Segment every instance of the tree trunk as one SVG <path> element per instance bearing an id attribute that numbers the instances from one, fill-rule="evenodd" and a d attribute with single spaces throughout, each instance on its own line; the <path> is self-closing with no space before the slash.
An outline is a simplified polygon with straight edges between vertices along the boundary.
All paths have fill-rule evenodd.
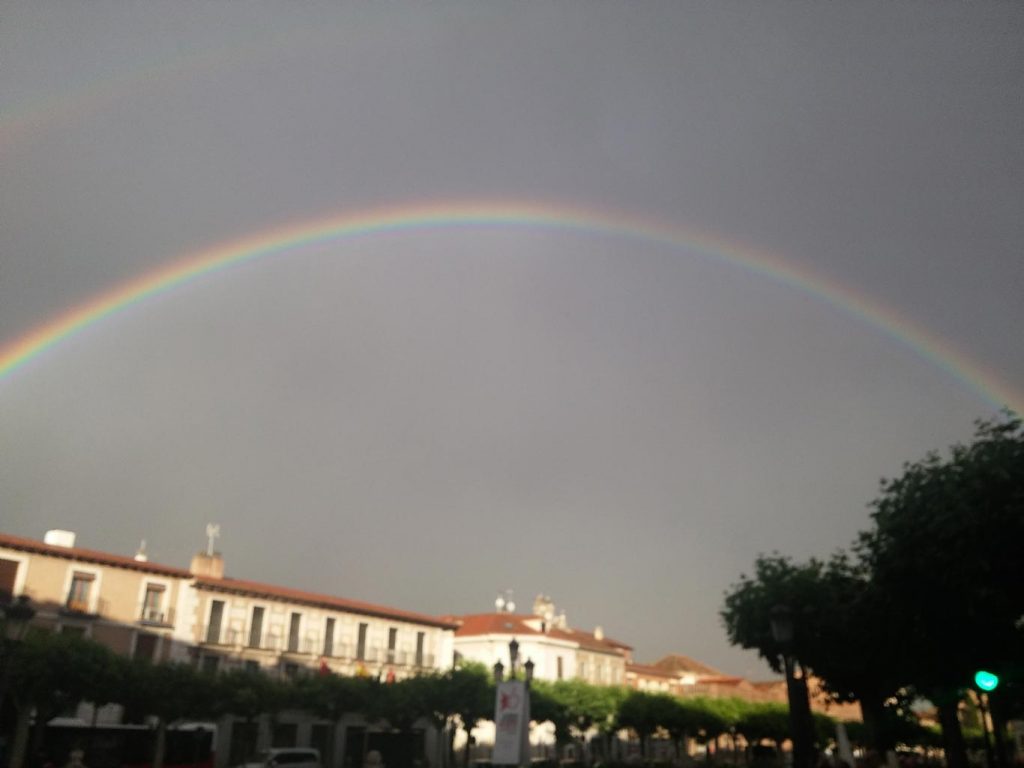
<path id="1" fill-rule="evenodd" d="M 885 726 L 884 704 L 873 697 L 863 697 L 859 698 L 864 723 L 867 734 L 867 741 L 870 746 L 877 754 L 879 760 L 884 761 L 887 752 L 894 748 L 888 730 Z M 951 765 L 949 768 L 958 768 Z"/>
<path id="2" fill-rule="evenodd" d="M 33 757 L 39 754 L 43 747 L 46 724 L 55 714 L 45 715 L 37 708 L 36 713 L 36 719 L 31 732 L 30 749 L 30 753 Z"/>
<path id="3" fill-rule="evenodd" d="M 991 719 L 996 763 L 1001 768 L 1009 767 L 1009 758 L 1005 736 L 1006 732 L 1006 720 L 1003 712 L 1002 699 L 993 693 L 985 694 L 989 704 L 988 708 Z"/>
<path id="4" fill-rule="evenodd" d="M 464 750 L 464 768 L 469 768 L 471 755 L 471 743 L 472 737 L 471 733 L 472 727 L 469 723 L 464 722 L 463 727 L 466 733 L 466 744 Z"/>
<path id="5" fill-rule="evenodd" d="M 167 724 L 165 718 L 159 717 L 157 723 L 156 736 L 153 760 L 152 768 L 163 768 L 166 750 L 166 740 Z"/>
<path id="6" fill-rule="evenodd" d="M 938 711 L 942 732 L 943 743 L 946 754 L 946 761 L 948 768 L 967 768 L 966 747 L 960 725 L 957 701 L 938 704 Z"/>
<path id="7" fill-rule="evenodd" d="M 9 760 L 9 768 L 23 768 L 28 744 L 31 707 L 25 706 L 17 709 L 15 725 Z"/>

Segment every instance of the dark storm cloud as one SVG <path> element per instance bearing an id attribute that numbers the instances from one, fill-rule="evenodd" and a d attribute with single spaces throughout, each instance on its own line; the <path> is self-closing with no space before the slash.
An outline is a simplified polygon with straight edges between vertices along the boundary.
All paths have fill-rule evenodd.
<path id="1" fill-rule="evenodd" d="M 184 564 L 210 519 L 221 522 L 229 572 L 440 613 L 484 610 L 498 588 L 514 587 L 521 602 L 548 591 L 582 627 L 597 624 L 635 645 L 641 659 L 676 650 L 742 674 L 759 666 L 726 646 L 716 616 L 722 590 L 763 550 L 825 554 L 862 528 L 878 476 L 969 433 L 971 419 L 992 413 L 985 400 L 894 341 L 819 302 L 752 274 L 649 244 L 582 235 L 468 229 L 365 239 L 251 265 L 163 296 L 92 329 L 1 384 L 0 492 L 6 530 L 31 536 L 57 525 L 78 529 L 83 545 L 128 552 L 145 536 L 155 559 Z M 1024 388 L 1024 351 L 1012 341 L 1022 318 L 1021 9 L 1016 5 L 792 3 L 326 6 L 11 3 L 0 30 L 2 115 L 0 135 L 0 326 L 9 340 L 82 299 L 184 254 L 289 221 L 383 203 L 481 198 L 549 200 L 634 211 L 772 251 L 899 311 Z"/>

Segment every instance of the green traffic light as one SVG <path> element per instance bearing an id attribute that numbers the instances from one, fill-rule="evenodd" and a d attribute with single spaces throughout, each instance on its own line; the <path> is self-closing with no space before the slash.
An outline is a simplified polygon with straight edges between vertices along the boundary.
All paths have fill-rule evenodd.
<path id="1" fill-rule="evenodd" d="M 995 690 L 999 683 L 999 677 L 993 673 L 983 670 L 978 670 L 975 675 L 974 680 L 977 687 L 982 690 L 988 692 Z"/>

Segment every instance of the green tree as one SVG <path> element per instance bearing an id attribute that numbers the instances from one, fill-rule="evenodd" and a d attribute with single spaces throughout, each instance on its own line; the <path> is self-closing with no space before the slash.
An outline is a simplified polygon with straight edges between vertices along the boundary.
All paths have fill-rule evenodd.
<path id="1" fill-rule="evenodd" d="M 556 689 L 554 682 L 539 680 L 534 680 L 531 685 L 531 719 L 537 723 L 550 722 L 554 728 L 554 733 L 557 747 L 571 742 L 571 732 L 572 718 L 569 712 L 568 707 L 560 691 Z"/>
<path id="2" fill-rule="evenodd" d="M 494 716 L 495 696 L 495 688 L 488 669 L 481 664 L 465 664 L 452 671 L 449 679 L 450 711 L 458 715 L 466 734 L 465 759 L 468 766 L 470 755 L 471 731 L 481 721 L 490 719 Z"/>
<path id="3" fill-rule="evenodd" d="M 728 719 L 723 715 L 720 707 L 716 706 L 708 699 L 699 698 L 680 701 L 680 706 L 685 713 L 686 733 L 702 740 L 705 744 L 706 756 L 709 761 L 712 757 L 718 737 L 728 731 L 730 724 Z"/>
<path id="4" fill-rule="evenodd" d="M 753 577 L 743 575 L 727 594 L 721 614 L 731 643 L 757 651 L 775 671 L 782 673 L 781 648 L 771 634 L 771 616 L 777 605 L 790 607 L 794 618 L 793 654 L 806 671 L 810 671 L 821 680 L 827 692 L 839 701 L 859 701 L 874 746 L 882 753 L 893 746 L 892 734 L 885 728 L 885 702 L 895 695 L 901 685 L 897 661 L 889 652 L 889 596 L 882 593 L 872 580 L 867 569 L 843 553 L 838 553 L 826 562 L 814 558 L 802 564 L 779 554 L 757 557 Z"/>
<path id="5" fill-rule="evenodd" d="M 36 714 L 36 746 L 41 746 L 42 730 L 46 722 L 61 712 L 91 697 L 94 681 L 104 679 L 117 662 L 113 653 L 105 647 L 86 638 L 66 633 L 31 632 L 19 648 L 12 662 L 9 684 L 9 693 L 16 709 L 15 733 L 11 751 L 10 768 L 22 768 L 28 743 L 30 715 L 34 709 Z"/>
<path id="6" fill-rule="evenodd" d="M 556 703 L 556 707 L 552 714 L 557 720 L 553 722 L 557 730 L 560 726 L 565 726 L 568 734 L 580 742 L 582 754 L 587 754 L 587 736 L 592 729 L 606 729 L 612 721 L 616 713 L 619 697 L 612 687 L 593 685 L 580 680 L 561 680 L 550 684 L 546 690 Z"/>
<path id="7" fill-rule="evenodd" d="M 153 757 L 153 768 L 162 768 L 166 751 L 166 736 L 168 725 L 181 719 L 211 717 L 218 714 L 218 693 L 215 679 L 211 676 L 200 673 L 192 666 L 178 663 L 154 664 L 147 661 L 135 661 L 126 666 L 125 686 L 120 699 L 127 709 L 155 717 L 157 721 Z"/>
<path id="8" fill-rule="evenodd" d="M 637 691 L 631 691 L 620 704 L 617 717 L 620 727 L 628 728 L 634 731 L 641 740 L 644 759 L 650 758 L 650 740 L 660 727 L 669 728 L 677 712 L 678 700 L 667 694 L 654 694 Z"/>
<path id="9" fill-rule="evenodd" d="M 737 725 L 737 729 L 751 745 L 755 745 L 764 740 L 770 740 L 778 749 L 783 741 L 790 738 L 790 724 L 788 708 L 784 705 L 772 703 L 752 704 L 741 716 Z"/>
<path id="10" fill-rule="evenodd" d="M 347 677 L 331 674 L 318 674 L 299 678 L 295 685 L 295 698 L 302 708 L 327 720 L 329 724 L 328 753 L 323 756 L 323 764 L 333 766 L 338 722 L 347 714 L 361 711 L 366 706 L 367 692 L 367 682 L 364 678 Z"/>
<path id="11" fill-rule="evenodd" d="M 260 715 L 276 712 L 283 700 L 280 681 L 272 679 L 261 671 L 241 668 L 233 668 L 216 675 L 215 679 L 225 712 L 242 718 L 249 730 Z M 257 747 L 254 739 L 245 745 L 246 758 L 251 757 Z"/>
<path id="12" fill-rule="evenodd" d="M 946 458 L 932 452 L 921 461 L 906 464 L 898 478 L 882 481 L 880 495 L 873 504 L 873 528 L 861 536 L 859 550 L 878 594 L 887 597 L 888 655 L 897 659 L 903 682 L 937 703 L 947 752 L 952 768 L 966 766 L 966 755 L 956 711 L 975 669 L 1009 670 L 1021 665 L 1024 655 L 1020 618 L 1024 613 L 1024 592 L 1014 586 L 1024 583 L 1024 561 L 1019 552 L 1024 533 L 1024 428 L 1019 418 L 1007 414 L 998 422 L 979 422 L 972 443 L 954 445 Z"/>

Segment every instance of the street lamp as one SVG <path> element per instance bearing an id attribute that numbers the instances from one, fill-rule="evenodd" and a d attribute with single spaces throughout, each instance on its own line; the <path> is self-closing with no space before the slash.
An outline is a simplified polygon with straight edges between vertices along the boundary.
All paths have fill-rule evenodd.
<path id="1" fill-rule="evenodd" d="M 772 636 L 781 649 L 785 670 L 792 742 L 793 768 L 812 768 L 812 730 L 810 708 L 805 677 L 796 677 L 793 653 L 793 644 L 795 633 L 795 628 L 791 609 L 784 605 L 777 605 L 770 611 L 770 625 Z"/>
<path id="2" fill-rule="evenodd" d="M 990 696 L 1000 684 L 999 676 L 986 670 L 978 670 L 974 677 L 975 691 L 980 711 L 986 757 L 987 768 L 1002 767 L 1006 765 L 1005 745 L 1002 739 L 1002 729 L 995 716 Z M 989 718 L 992 717 L 990 738 Z M 994 751 L 992 743 L 993 737 L 995 742 Z"/>
<path id="3" fill-rule="evenodd" d="M 515 679 L 517 661 L 518 657 L 519 643 L 514 637 L 509 643 L 510 665 L 510 679 Z"/>

